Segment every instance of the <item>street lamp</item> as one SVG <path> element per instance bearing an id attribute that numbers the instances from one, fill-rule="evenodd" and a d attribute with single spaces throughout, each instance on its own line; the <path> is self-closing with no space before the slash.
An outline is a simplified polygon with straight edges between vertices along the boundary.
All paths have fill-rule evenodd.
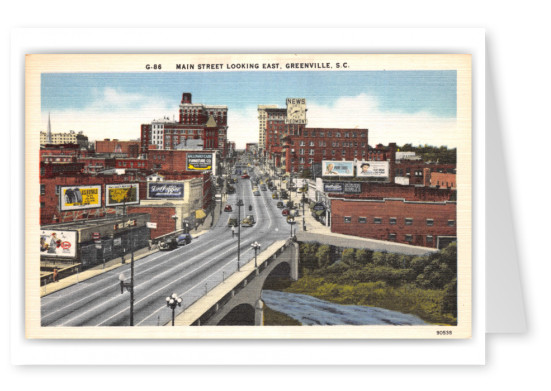
<path id="1" fill-rule="evenodd" d="M 133 268 L 133 261 L 131 264 L 131 277 L 130 282 L 125 282 L 125 277 L 123 273 L 120 274 L 119 277 L 121 293 L 123 295 L 125 287 L 130 294 L 130 326 L 133 326 L 133 316 L 134 294 L 134 280 L 133 275 L 134 277 Z"/>
<path id="2" fill-rule="evenodd" d="M 303 218 L 303 231 L 306 231 L 305 218 L 305 190 L 303 186 L 302 200 Z"/>
<path id="3" fill-rule="evenodd" d="M 171 217 L 175 222 L 175 232 L 177 229 L 177 222 L 178 216 L 176 215 L 172 215 Z"/>
<path id="4" fill-rule="evenodd" d="M 255 268 L 257 268 L 257 252 L 260 248 L 262 246 L 257 242 L 256 241 L 250 245 L 254 249 L 255 253 Z"/>
<path id="5" fill-rule="evenodd" d="M 241 207 L 245 205 L 244 204 L 242 200 L 240 198 L 237 203 L 238 209 L 238 222 L 237 220 L 238 226 L 238 252 L 237 267 L 237 271 L 240 271 L 240 229 L 241 225 L 240 212 Z"/>
<path id="6" fill-rule="evenodd" d="M 172 326 L 174 326 L 175 322 L 175 309 L 177 306 L 181 306 L 182 300 L 176 293 L 173 293 L 170 297 L 166 297 L 167 307 L 171 308 L 172 310 Z"/>

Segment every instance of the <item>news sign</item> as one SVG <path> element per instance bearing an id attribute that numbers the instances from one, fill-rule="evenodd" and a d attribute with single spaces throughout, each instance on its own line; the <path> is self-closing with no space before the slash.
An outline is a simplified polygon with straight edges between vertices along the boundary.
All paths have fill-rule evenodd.
<path id="1" fill-rule="evenodd" d="M 77 239 L 77 231 L 44 230 L 40 230 L 40 256 L 74 258 L 76 257 Z"/>
<path id="2" fill-rule="evenodd" d="M 381 178 L 389 176 L 389 161 L 359 161 L 357 164 L 357 177 L 377 177 Z"/>
<path id="3" fill-rule="evenodd" d="M 213 162 L 213 153 L 187 153 L 186 160 L 186 169 L 189 171 L 201 171 L 212 170 Z"/>
<path id="4" fill-rule="evenodd" d="M 166 182 L 155 182 L 153 183 L 148 183 L 148 187 L 147 196 L 148 199 L 184 199 L 184 183 Z"/>
<path id="5" fill-rule="evenodd" d="M 130 184 L 110 184 L 106 185 L 106 206 L 136 205 L 140 203 L 139 196 L 139 184 L 135 183 Z"/>
<path id="6" fill-rule="evenodd" d="M 350 161 L 331 161 L 324 160 L 322 163 L 322 176 L 341 176 L 345 177 L 347 176 L 351 177 L 354 176 L 354 162 Z"/>
<path id="7" fill-rule="evenodd" d="M 90 185 L 86 186 L 68 186 L 60 188 L 60 210 L 63 211 L 80 210 L 85 209 L 100 208 L 102 205 L 102 185 Z"/>

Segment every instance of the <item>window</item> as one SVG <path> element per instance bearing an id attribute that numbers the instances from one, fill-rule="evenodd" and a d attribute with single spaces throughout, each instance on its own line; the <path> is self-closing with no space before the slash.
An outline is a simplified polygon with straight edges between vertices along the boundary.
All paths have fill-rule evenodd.
<path id="1" fill-rule="evenodd" d="M 388 235 L 388 239 L 391 240 L 396 240 L 396 233 L 389 233 Z"/>
<path id="2" fill-rule="evenodd" d="M 397 218 L 395 217 L 390 217 L 389 222 L 389 224 L 394 225 L 396 224 Z"/>
<path id="3" fill-rule="evenodd" d="M 332 150 L 332 155 L 335 155 L 335 150 Z"/>
<path id="4" fill-rule="evenodd" d="M 412 225 L 413 223 L 413 218 L 405 218 L 405 225 Z"/>
<path id="5" fill-rule="evenodd" d="M 381 224 L 382 222 L 382 218 L 378 217 L 374 217 L 373 223 L 376 224 Z"/>
<path id="6" fill-rule="evenodd" d="M 330 137 L 332 136 L 332 132 L 330 131 L 328 131 L 327 136 Z"/>
<path id="7" fill-rule="evenodd" d="M 367 219 L 366 217 L 359 217 L 358 220 L 359 223 L 365 224 Z"/>
<path id="8" fill-rule="evenodd" d="M 448 220 L 448 221 L 447 225 L 450 226 L 455 226 L 455 220 Z"/>
<path id="9" fill-rule="evenodd" d="M 41 184 L 40 187 L 40 193 L 41 195 L 45 195 L 45 184 Z"/>
<path id="10" fill-rule="evenodd" d="M 433 226 L 434 224 L 434 220 L 432 219 L 426 219 L 426 225 L 429 226 Z"/>
<path id="11" fill-rule="evenodd" d="M 431 235 L 427 235 L 426 238 L 426 243 L 428 244 L 432 244 L 433 242 L 433 236 Z"/>
<path id="12" fill-rule="evenodd" d="M 412 242 L 413 238 L 413 235 L 409 234 L 406 234 L 405 237 L 405 241 L 408 242 Z"/>
<path id="13" fill-rule="evenodd" d="M 340 138 L 341 137 L 341 133 L 339 132 L 337 132 L 336 135 L 336 137 Z"/>
<path id="14" fill-rule="evenodd" d="M 56 195 L 59 195 L 60 193 L 60 187 L 61 187 L 60 185 L 56 185 L 55 192 Z"/>
<path id="15" fill-rule="evenodd" d="M 299 151 L 300 155 L 304 155 L 304 149 L 301 148 Z"/>
<path id="16" fill-rule="evenodd" d="M 305 146 L 305 143 L 302 139 L 302 142 L 301 140 L 299 145 L 301 146 Z"/>
<path id="17" fill-rule="evenodd" d="M 345 216 L 344 218 L 344 222 L 347 223 L 351 223 L 352 218 L 350 217 L 352 216 Z"/>
<path id="18" fill-rule="evenodd" d="M 314 149 L 310 149 L 309 153 L 310 155 L 314 155 Z"/>

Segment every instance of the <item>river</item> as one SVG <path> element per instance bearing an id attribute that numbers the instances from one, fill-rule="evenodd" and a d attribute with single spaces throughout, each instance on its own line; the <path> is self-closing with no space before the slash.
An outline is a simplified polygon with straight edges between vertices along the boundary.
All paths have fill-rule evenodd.
<path id="1" fill-rule="evenodd" d="M 304 325 L 425 325 L 426 323 L 416 316 L 380 308 L 355 305 L 345 305 L 337 304 L 315 298 L 307 295 L 268 290 L 262 290 L 262 299 L 268 307 L 295 319 Z"/>

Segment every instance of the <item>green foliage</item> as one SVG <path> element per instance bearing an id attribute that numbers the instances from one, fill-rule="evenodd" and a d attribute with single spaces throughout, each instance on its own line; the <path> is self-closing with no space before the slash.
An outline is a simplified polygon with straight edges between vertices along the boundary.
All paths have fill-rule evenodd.
<path id="1" fill-rule="evenodd" d="M 411 144 L 405 144 L 398 149 L 403 152 L 410 151 L 416 152 L 416 155 L 421 157 L 424 162 L 436 162 L 444 164 L 456 164 L 456 158 L 457 152 L 456 148 L 449 149 L 445 146 L 435 147 L 436 146 L 424 145 L 414 146 Z"/>
<path id="2" fill-rule="evenodd" d="M 300 243 L 301 264 L 304 277 L 286 289 L 292 292 L 310 294 L 317 297 L 339 303 L 370 305 L 416 314 L 426 321 L 437 323 L 455 324 L 457 315 L 457 247 L 455 243 L 438 252 L 423 256 L 412 256 L 358 249 L 343 249 L 342 261 L 336 262 L 330 246 L 313 243 Z"/>

